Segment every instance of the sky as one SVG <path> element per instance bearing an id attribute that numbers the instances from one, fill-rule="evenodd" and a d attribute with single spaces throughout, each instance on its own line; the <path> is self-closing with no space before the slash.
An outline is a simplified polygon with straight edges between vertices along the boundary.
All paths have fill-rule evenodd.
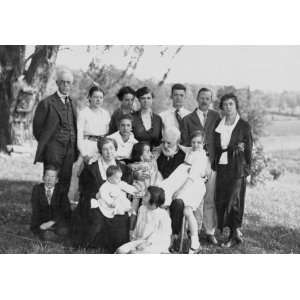
<path id="1" fill-rule="evenodd" d="M 280 92 L 284 90 L 300 91 L 300 46 L 184 46 L 177 56 L 172 60 L 172 55 L 177 47 L 171 45 L 166 55 L 162 57 L 160 55 L 161 46 L 145 46 L 145 52 L 135 72 L 136 76 L 142 79 L 153 78 L 160 80 L 162 76 L 169 66 L 171 66 L 171 72 L 169 73 L 168 82 L 176 82 L 219 85 L 232 85 L 239 87 L 250 86 L 251 89 L 261 89 L 265 91 L 269 91 Z M 58 55 L 57 62 L 58 65 L 64 65 L 72 69 L 81 69 L 85 70 L 93 57 L 104 57 L 100 55 L 102 48 L 91 47 L 91 51 L 87 51 L 87 46 L 63 46 Z M 120 68 L 125 68 L 127 61 L 123 56 L 123 46 L 114 46 L 110 52 L 103 58 L 103 63 L 111 63 Z"/>

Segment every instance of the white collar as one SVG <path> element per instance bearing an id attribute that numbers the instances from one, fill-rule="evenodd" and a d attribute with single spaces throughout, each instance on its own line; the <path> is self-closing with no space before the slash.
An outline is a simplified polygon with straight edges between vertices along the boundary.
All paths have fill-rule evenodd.
<path id="1" fill-rule="evenodd" d="M 175 112 L 176 110 L 180 113 L 184 111 L 184 107 L 182 106 L 181 108 L 177 109 L 174 107 L 172 107 L 172 111 Z"/>
<path id="2" fill-rule="evenodd" d="M 101 107 L 96 108 L 98 109 L 93 109 L 89 106 L 87 106 L 91 112 L 95 113 L 99 113 L 97 112 L 103 113 L 105 110 Z"/>
<path id="3" fill-rule="evenodd" d="M 197 113 L 203 116 L 204 116 L 204 112 L 203 111 L 199 109 L 199 106 L 197 109 Z M 206 117 L 208 114 L 209 110 L 206 111 Z"/>
<path id="4" fill-rule="evenodd" d="M 215 130 L 218 133 L 223 133 L 225 131 L 230 130 L 232 132 L 240 118 L 239 114 L 237 112 L 235 120 L 233 124 L 234 125 L 227 126 L 229 125 L 225 125 L 225 118 L 224 116 Z"/>
<path id="5" fill-rule="evenodd" d="M 44 185 L 45 191 L 50 190 L 51 192 L 52 194 L 55 187 L 49 188 L 45 186 L 47 185 Z"/>
<path id="6" fill-rule="evenodd" d="M 106 163 L 104 161 L 102 157 L 101 156 L 98 160 L 98 165 L 101 176 L 103 180 L 106 180 L 107 179 L 106 174 L 106 170 L 109 165 Z M 116 163 L 115 161 L 113 165 L 116 165 Z"/>
<path id="7" fill-rule="evenodd" d="M 60 92 L 58 88 L 57 90 L 57 94 L 64 104 L 65 102 L 65 98 L 68 97 L 69 97 L 69 95 L 65 95 Z"/>
<path id="8" fill-rule="evenodd" d="M 135 141 L 134 134 L 131 132 L 127 141 L 125 143 L 119 131 L 117 131 L 117 133 L 122 143 L 126 144 L 127 143 L 131 143 Z"/>

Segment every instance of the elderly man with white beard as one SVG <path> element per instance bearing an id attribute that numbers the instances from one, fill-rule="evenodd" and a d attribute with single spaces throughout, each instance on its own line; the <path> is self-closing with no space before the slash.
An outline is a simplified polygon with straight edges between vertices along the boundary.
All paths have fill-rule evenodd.
<path id="1" fill-rule="evenodd" d="M 185 154 L 184 147 L 179 146 L 181 133 L 176 127 L 168 127 L 163 134 L 162 143 L 159 149 L 157 161 L 158 169 L 164 179 L 168 178 L 173 171 L 181 164 L 184 162 Z M 173 199 L 169 208 L 172 223 L 172 227 L 173 241 L 179 236 L 181 229 L 183 218 L 184 204 L 183 200 L 179 199 Z"/>

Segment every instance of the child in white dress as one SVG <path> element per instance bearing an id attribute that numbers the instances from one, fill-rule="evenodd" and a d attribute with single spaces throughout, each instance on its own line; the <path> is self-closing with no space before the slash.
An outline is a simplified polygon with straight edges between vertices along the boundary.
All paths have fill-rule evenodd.
<path id="1" fill-rule="evenodd" d="M 116 253 L 123 254 L 129 254 L 133 253 L 137 254 L 142 253 L 168 253 L 168 249 L 171 241 L 171 221 L 168 213 L 165 209 L 161 208 L 165 200 L 163 189 L 155 186 L 149 186 L 143 200 L 143 204 L 139 209 L 137 223 L 132 235 L 131 242 L 125 244 L 117 249 Z"/>
<path id="2" fill-rule="evenodd" d="M 121 180 L 122 174 L 121 169 L 117 166 L 108 166 L 106 173 L 107 177 L 107 181 L 101 185 L 100 189 L 96 195 L 96 199 L 91 199 L 91 208 L 99 208 L 103 215 L 108 218 L 112 218 L 116 215 L 123 215 L 127 212 L 131 213 L 131 203 L 127 197 L 127 193 L 133 195 L 139 191 L 133 186 Z"/>
<path id="3" fill-rule="evenodd" d="M 191 150 L 187 152 L 184 163 L 178 166 L 172 174 L 166 179 L 162 181 L 159 185 L 161 187 L 165 190 L 166 201 L 165 205 L 169 206 L 173 199 L 182 199 L 185 205 L 184 214 L 187 220 L 191 236 L 191 253 L 198 252 L 201 248 L 198 235 L 198 225 L 195 217 L 194 212 L 199 206 L 205 194 L 206 190 L 205 184 L 207 168 L 209 161 L 205 151 L 203 148 L 203 140 L 204 136 L 202 131 L 197 131 L 192 135 L 191 142 Z"/>

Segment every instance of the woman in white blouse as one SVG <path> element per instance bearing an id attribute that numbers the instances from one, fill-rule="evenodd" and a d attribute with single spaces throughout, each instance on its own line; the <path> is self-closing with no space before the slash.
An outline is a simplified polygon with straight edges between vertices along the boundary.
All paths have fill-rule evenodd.
<path id="1" fill-rule="evenodd" d="M 108 133 L 108 128 L 110 120 L 110 114 L 106 110 L 102 108 L 104 97 L 104 93 L 102 89 L 98 87 L 94 86 L 89 90 L 88 96 L 89 102 L 89 106 L 80 111 L 78 117 L 77 123 L 78 135 L 78 148 L 82 157 L 87 161 L 98 153 L 97 145 L 97 141 Z"/>
<path id="2" fill-rule="evenodd" d="M 224 227 L 229 227 L 230 231 L 228 240 L 222 245 L 225 247 L 230 247 L 242 242 L 242 235 L 240 231 L 242 224 L 244 209 L 246 186 L 246 177 L 250 174 L 252 150 L 253 143 L 252 138 L 251 128 L 248 122 L 239 117 L 238 110 L 239 106 L 237 97 L 233 94 L 226 94 L 221 98 L 220 107 L 225 115 L 215 130 L 215 155 L 214 168 L 217 172 L 216 181 L 216 208 L 218 220 L 218 227 L 222 232 Z"/>
<path id="3" fill-rule="evenodd" d="M 131 158 L 132 150 L 134 145 L 138 142 L 135 138 L 132 132 L 132 116 L 130 115 L 125 115 L 121 117 L 120 116 L 119 125 L 119 130 L 112 134 L 107 137 L 114 139 L 116 142 L 118 146 L 117 148 L 116 159 L 124 161 L 125 163 L 129 161 Z"/>
<path id="4" fill-rule="evenodd" d="M 80 154 L 78 159 L 74 165 L 73 168 L 71 183 L 68 196 L 71 202 L 77 202 L 78 198 L 78 177 L 83 167 L 83 162 L 89 162 L 93 158 L 97 157 L 98 153 L 97 145 L 97 141 L 108 133 L 108 128 L 110 120 L 110 114 L 106 110 L 102 108 L 104 97 L 104 92 L 101 88 L 94 86 L 90 88 L 88 95 L 89 105 L 80 111 L 79 110 L 77 121 L 77 144 Z"/>

